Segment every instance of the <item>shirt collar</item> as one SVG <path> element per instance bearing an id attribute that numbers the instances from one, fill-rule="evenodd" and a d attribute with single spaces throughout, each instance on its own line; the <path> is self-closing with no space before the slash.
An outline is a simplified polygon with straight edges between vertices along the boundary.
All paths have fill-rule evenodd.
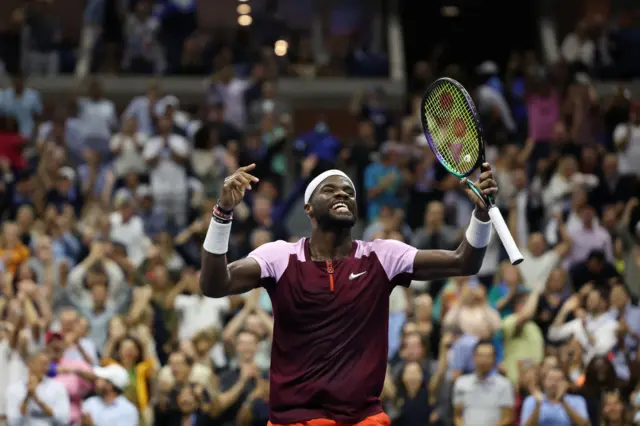
<path id="1" fill-rule="evenodd" d="M 475 383 L 480 384 L 492 384 L 493 382 L 495 373 L 491 370 L 484 378 L 484 379 L 480 377 L 476 374 L 474 372 L 474 375 Z"/>

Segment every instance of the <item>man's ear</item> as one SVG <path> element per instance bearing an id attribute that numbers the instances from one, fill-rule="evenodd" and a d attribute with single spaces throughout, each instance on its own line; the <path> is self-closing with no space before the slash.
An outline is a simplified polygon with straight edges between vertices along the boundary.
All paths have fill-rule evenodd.
<path id="1" fill-rule="evenodd" d="M 304 205 L 304 209 L 306 214 L 309 218 L 313 218 L 313 209 L 310 203 L 308 203 Z"/>

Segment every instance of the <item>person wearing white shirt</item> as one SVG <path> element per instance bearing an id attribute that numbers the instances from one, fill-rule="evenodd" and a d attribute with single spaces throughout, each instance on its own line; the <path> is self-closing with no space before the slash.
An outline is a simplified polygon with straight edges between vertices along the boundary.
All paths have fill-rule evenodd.
<path id="1" fill-rule="evenodd" d="M 570 64 L 579 63 L 590 67 L 593 66 L 595 61 L 596 47 L 595 43 L 587 37 L 587 24 L 584 22 L 580 22 L 574 32 L 568 34 L 564 39 L 561 46 L 561 53 L 564 60 Z"/>
<path id="2" fill-rule="evenodd" d="M 138 174 L 146 173 L 146 165 L 142 156 L 142 152 L 148 137 L 143 133 L 138 131 L 138 123 L 136 117 L 129 117 L 124 120 L 121 131 L 111 137 L 110 144 L 111 153 L 115 156 L 114 165 L 114 170 L 116 177 L 122 177 L 131 172 Z"/>
<path id="3" fill-rule="evenodd" d="M 560 159 L 556 170 L 543 193 L 543 201 L 545 206 L 545 210 L 550 213 L 567 210 L 570 204 L 570 196 L 576 188 L 594 189 L 598 186 L 599 180 L 597 176 L 590 174 L 583 174 L 578 171 L 578 163 L 574 156 L 566 156 Z"/>
<path id="4" fill-rule="evenodd" d="M 640 177 L 640 169 L 638 166 L 640 163 L 640 102 L 636 101 L 630 106 L 629 123 L 621 123 L 617 125 L 614 131 L 613 138 L 615 144 L 618 151 L 618 170 L 621 175 L 630 174 L 634 174 Z"/>
<path id="5" fill-rule="evenodd" d="M 508 104 L 502 94 L 493 88 L 486 84 L 482 84 L 476 91 L 476 95 L 478 99 L 479 107 L 481 113 L 493 110 L 497 110 L 499 114 L 502 123 L 509 132 L 516 132 L 517 127 Z"/>
<path id="6" fill-rule="evenodd" d="M 49 359 L 45 352 L 38 352 L 29 359 L 29 375 L 28 379 L 14 384 L 9 387 L 6 398 L 7 402 L 7 426 L 65 426 L 69 424 L 70 418 L 70 403 L 68 394 L 64 385 L 46 377 L 46 373 L 49 367 Z"/>
<path id="7" fill-rule="evenodd" d="M 549 251 L 543 235 L 539 232 L 532 233 L 528 240 L 527 248 L 522 251 L 527 260 L 526 264 L 517 265 L 523 277 L 525 287 L 532 291 L 542 291 L 548 278 L 551 273 L 561 262 L 566 257 L 570 250 L 572 245 L 570 236 L 562 224 L 561 229 L 562 241 Z"/>
<path id="8" fill-rule="evenodd" d="M 181 294 L 176 296 L 174 300 L 174 309 L 180 313 L 180 320 L 178 330 L 178 337 L 181 342 L 192 338 L 201 331 L 212 328 L 218 330 L 222 330 L 223 320 L 223 315 L 228 314 L 231 310 L 231 302 L 228 297 L 220 298 L 209 298 L 202 295 L 199 284 L 199 275 L 196 275 L 190 279 L 185 279 L 180 283 L 192 294 Z"/>
<path id="9" fill-rule="evenodd" d="M 151 242 L 144 232 L 144 223 L 141 218 L 135 215 L 135 210 L 133 204 L 133 197 L 126 189 L 122 189 L 116 192 L 114 199 L 114 207 L 117 210 L 110 215 L 110 239 L 123 245 L 127 251 L 127 255 L 136 266 L 141 265 L 145 258 L 147 249 L 151 246 Z"/>
<path id="10" fill-rule="evenodd" d="M 618 341 L 617 336 L 618 322 L 609 315 L 606 310 L 606 301 L 598 289 L 591 289 L 587 295 L 586 305 L 587 315 L 583 318 L 577 318 L 565 324 L 568 314 L 576 311 L 580 304 L 580 297 L 575 295 L 567 300 L 558 313 L 548 332 L 549 341 L 557 342 L 573 338 L 583 347 L 583 361 L 586 366 L 595 355 L 606 355 L 613 350 Z"/>
<path id="11" fill-rule="evenodd" d="M 187 188 L 188 180 L 185 166 L 190 152 L 190 145 L 184 137 L 172 133 L 173 123 L 171 117 L 165 117 L 158 118 L 158 135 L 152 138 L 146 143 L 143 153 L 144 158 L 150 168 L 150 182 L 154 199 L 167 215 L 178 227 L 184 226 L 186 222 L 188 192 Z"/>
<path id="12" fill-rule="evenodd" d="M 252 81 L 235 77 L 232 65 L 221 70 L 215 75 L 216 79 L 212 85 L 213 97 L 215 101 L 220 101 L 224 104 L 225 120 L 240 129 L 244 128 L 247 121 L 247 106 L 245 100 L 245 93 L 251 87 Z"/>
<path id="13" fill-rule="evenodd" d="M 131 117 L 136 118 L 138 125 L 138 131 L 148 136 L 152 135 L 154 130 L 153 120 L 153 116 L 155 112 L 155 106 L 159 98 L 160 89 L 157 83 L 153 82 L 148 87 L 147 94 L 143 96 L 139 96 L 132 99 L 122 116 L 123 121 Z"/>
<path id="14" fill-rule="evenodd" d="M 83 403 L 82 410 L 82 425 L 105 426 L 137 426 L 139 421 L 139 414 L 137 409 L 122 393 L 129 384 L 130 380 L 129 374 L 126 369 L 116 363 L 105 367 L 95 367 L 93 373 L 97 377 L 96 384 L 96 395 L 89 398 Z"/>
<path id="15" fill-rule="evenodd" d="M 88 90 L 88 96 L 79 98 L 78 101 L 79 118 L 84 122 L 86 131 L 85 137 L 98 141 L 106 145 L 111 137 L 112 132 L 116 127 L 118 123 L 115 106 L 112 101 L 104 97 L 102 85 L 99 81 L 94 79 L 90 82 Z"/>

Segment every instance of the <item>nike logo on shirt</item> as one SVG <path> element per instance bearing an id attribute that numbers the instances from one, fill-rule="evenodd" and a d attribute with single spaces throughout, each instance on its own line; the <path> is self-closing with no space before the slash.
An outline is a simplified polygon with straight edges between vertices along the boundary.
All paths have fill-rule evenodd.
<path id="1" fill-rule="evenodd" d="M 353 273 L 352 272 L 349 276 L 349 280 L 352 280 L 357 278 L 367 273 L 367 271 L 366 271 L 355 274 Z"/>

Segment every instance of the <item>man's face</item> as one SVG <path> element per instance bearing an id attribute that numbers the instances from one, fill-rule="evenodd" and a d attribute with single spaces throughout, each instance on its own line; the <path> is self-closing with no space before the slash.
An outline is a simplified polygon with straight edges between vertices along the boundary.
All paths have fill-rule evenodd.
<path id="1" fill-rule="evenodd" d="M 32 358 L 29 363 L 29 369 L 31 373 L 39 377 L 44 376 L 48 370 L 50 361 L 48 356 L 43 353 L 39 353 Z"/>
<path id="2" fill-rule="evenodd" d="M 76 312 L 71 310 L 66 310 L 60 314 L 60 322 L 63 333 L 73 332 L 75 328 L 76 322 L 78 320 L 78 316 Z"/>
<path id="3" fill-rule="evenodd" d="M 99 378 L 96 381 L 96 392 L 99 396 L 104 397 L 107 393 L 109 389 L 109 384 L 105 379 Z"/>
<path id="4" fill-rule="evenodd" d="M 104 273 L 100 272 L 89 271 L 87 274 L 87 284 L 90 289 L 96 286 L 108 286 L 108 277 Z"/>
<path id="5" fill-rule="evenodd" d="M 474 354 L 474 361 L 476 369 L 479 373 L 484 374 L 488 373 L 494 367 L 495 359 L 495 350 L 492 345 L 487 344 L 483 344 L 476 347 Z"/>
<path id="6" fill-rule="evenodd" d="M 251 333 L 243 332 L 237 336 L 235 349 L 240 362 L 250 363 L 254 361 L 257 350 L 257 340 L 256 336 Z"/>
<path id="7" fill-rule="evenodd" d="M 612 288 L 610 295 L 610 302 L 612 306 L 617 309 L 623 309 L 627 304 L 629 300 L 626 290 L 622 285 L 617 285 Z"/>
<path id="8" fill-rule="evenodd" d="M 65 350 L 65 344 L 63 339 L 59 337 L 53 337 L 47 345 L 47 349 L 52 360 L 60 360 Z"/>
<path id="9" fill-rule="evenodd" d="M 542 233 L 536 232 L 531 235 L 529 241 L 529 250 L 534 256 L 538 257 L 542 255 L 546 250 L 546 243 L 544 237 Z"/>
<path id="10" fill-rule="evenodd" d="M 100 284 L 96 284 L 91 287 L 91 293 L 93 302 L 95 307 L 101 307 L 105 305 L 107 300 L 107 286 L 101 283 Z"/>
<path id="11" fill-rule="evenodd" d="M 173 353 L 169 359 L 170 368 L 176 380 L 180 382 L 184 382 L 188 379 L 190 372 L 190 368 L 183 353 Z"/>
<path id="12" fill-rule="evenodd" d="M 543 385 L 545 394 L 548 396 L 554 396 L 557 394 L 559 387 L 562 383 L 564 379 L 562 372 L 556 368 L 552 368 L 554 369 L 549 370 L 544 377 Z"/>
<path id="13" fill-rule="evenodd" d="M 306 212 L 311 218 L 315 219 L 320 227 L 347 228 L 351 228 L 355 224 L 357 215 L 357 206 L 355 196 L 355 191 L 348 180 L 340 176 L 331 176 L 319 185 L 314 192 L 309 203 L 305 207 Z"/>
<path id="14" fill-rule="evenodd" d="M 427 207 L 426 218 L 425 216 L 427 227 L 436 228 L 440 227 L 444 222 L 444 207 L 442 203 L 438 202 L 431 202 Z M 435 230 L 434 228 L 430 230 Z"/>
<path id="15" fill-rule="evenodd" d="M 602 307 L 602 303 L 601 296 L 599 292 L 595 290 L 589 292 L 586 302 L 586 308 L 588 312 L 599 312 Z"/>
<path id="16" fill-rule="evenodd" d="M 403 356 L 404 361 L 409 362 L 421 362 L 424 355 L 424 349 L 419 335 L 415 334 L 411 334 L 405 338 Z"/>

